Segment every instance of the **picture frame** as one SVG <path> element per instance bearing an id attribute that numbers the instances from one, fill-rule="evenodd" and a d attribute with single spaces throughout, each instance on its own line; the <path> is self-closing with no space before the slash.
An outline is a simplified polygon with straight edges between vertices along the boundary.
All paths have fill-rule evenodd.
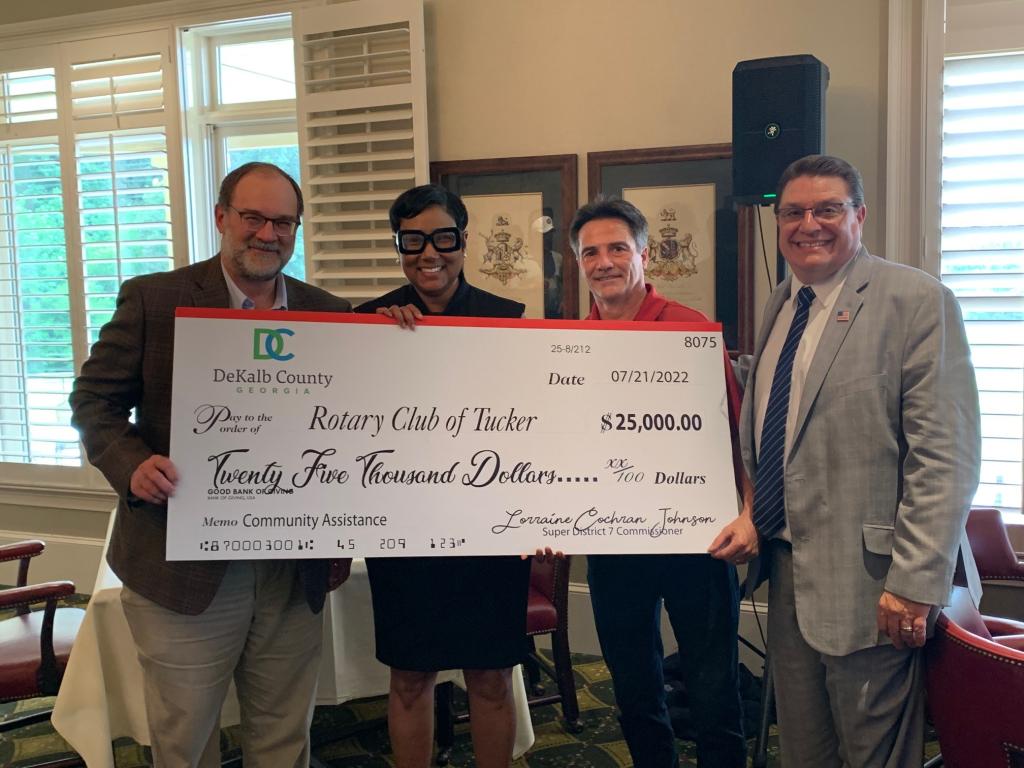
<path id="1" fill-rule="evenodd" d="M 593 152 L 587 154 L 588 200 L 602 194 L 630 200 L 644 212 L 650 227 L 650 252 L 646 278 L 665 296 L 704 312 L 722 324 L 726 346 L 733 354 L 753 352 L 753 219 L 750 207 L 734 205 L 732 197 L 732 149 L 729 143 Z"/>
<path id="2" fill-rule="evenodd" d="M 576 209 L 578 176 L 576 154 L 431 162 L 430 167 L 431 182 L 442 185 L 462 197 L 470 212 L 465 272 L 470 283 L 487 291 L 523 302 L 527 307 L 525 316 L 552 319 L 575 319 L 579 318 L 578 267 L 569 243 L 568 229 Z"/>

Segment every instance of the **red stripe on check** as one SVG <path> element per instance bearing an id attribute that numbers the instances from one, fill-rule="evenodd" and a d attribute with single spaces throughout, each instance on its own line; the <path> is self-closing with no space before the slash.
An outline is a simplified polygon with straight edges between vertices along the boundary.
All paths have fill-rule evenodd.
<path id="1" fill-rule="evenodd" d="M 709 322 L 599 321 L 575 320 L 551 320 L 512 318 L 485 318 L 428 316 L 418 322 L 425 327 L 435 326 L 446 327 L 495 327 L 499 328 L 625 330 L 708 332 L 722 332 L 722 323 Z M 242 310 L 187 307 L 178 307 L 175 312 L 175 317 L 186 318 L 255 320 L 280 323 L 301 322 L 356 323 L 385 325 L 395 323 L 389 317 L 377 315 L 346 313 L 269 310 Z"/>

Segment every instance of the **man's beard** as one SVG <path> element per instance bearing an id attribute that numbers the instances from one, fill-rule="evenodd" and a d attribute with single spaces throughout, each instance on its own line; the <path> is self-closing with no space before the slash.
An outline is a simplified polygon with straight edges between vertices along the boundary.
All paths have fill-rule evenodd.
<path id="1" fill-rule="evenodd" d="M 274 280 L 287 263 L 291 254 L 283 255 L 280 243 L 269 243 L 252 236 L 241 247 L 233 250 L 230 256 L 240 278 L 254 282 Z M 254 251 L 264 255 L 253 255 Z"/>

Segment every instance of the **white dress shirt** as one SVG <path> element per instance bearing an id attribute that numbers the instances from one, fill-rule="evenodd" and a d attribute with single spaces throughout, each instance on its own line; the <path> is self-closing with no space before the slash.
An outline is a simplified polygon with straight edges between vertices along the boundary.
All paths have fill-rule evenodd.
<path id="1" fill-rule="evenodd" d="M 255 302 L 245 294 L 234 282 L 224 267 L 222 255 L 221 266 L 229 293 L 231 309 L 255 309 Z M 288 310 L 286 285 L 283 276 L 280 272 L 276 278 L 276 293 L 274 302 L 270 309 L 277 310 Z"/>
<path id="2" fill-rule="evenodd" d="M 833 316 L 833 309 L 844 284 L 848 273 L 855 259 L 851 260 L 825 281 L 812 285 L 815 295 L 809 310 L 808 321 L 796 352 L 793 364 L 789 405 L 786 422 L 783 467 L 787 459 L 807 373 L 826 325 Z M 794 274 L 791 281 L 790 295 L 779 311 L 754 373 L 755 417 L 755 451 L 760 452 L 761 435 L 776 366 L 795 314 L 798 293 L 804 285 Z M 790 540 L 788 524 L 779 535 L 782 539 Z"/>

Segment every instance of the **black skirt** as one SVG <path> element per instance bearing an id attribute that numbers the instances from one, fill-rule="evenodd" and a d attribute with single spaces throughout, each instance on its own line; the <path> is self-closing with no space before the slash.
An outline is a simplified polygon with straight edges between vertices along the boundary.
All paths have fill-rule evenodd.
<path id="1" fill-rule="evenodd" d="M 475 557 L 373 558 L 366 560 L 372 593 L 377 659 L 390 667 L 413 671 L 431 671 L 453 669 L 498 669 L 514 666 L 522 661 L 527 651 L 526 609 L 531 561 L 514 556 L 479 556 Z"/>

